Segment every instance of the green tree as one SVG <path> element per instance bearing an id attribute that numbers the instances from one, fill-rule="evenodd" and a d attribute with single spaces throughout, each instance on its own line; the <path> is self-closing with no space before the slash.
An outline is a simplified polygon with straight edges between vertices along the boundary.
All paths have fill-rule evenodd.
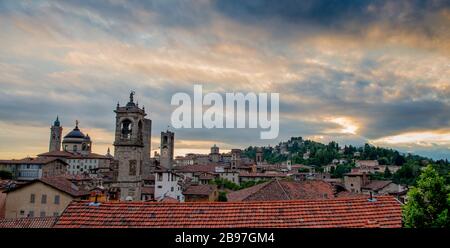
<path id="1" fill-rule="evenodd" d="M 450 216 L 449 212 L 450 206 L 450 192 L 449 187 L 445 185 L 445 181 L 431 165 L 428 165 L 419 177 L 417 183 L 417 187 L 412 187 L 408 194 L 408 202 L 403 207 L 403 219 L 405 227 L 417 228 L 434 227 L 450 227 Z"/>
<path id="2" fill-rule="evenodd" d="M 13 176 L 11 172 L 9 171 L 4 170 L 0 170 L 0 179 L 12 179 Z"/>
<path id="3" fill-rule="evenodd" d="M 392 178 L 393 175 L 390 170 L 388 166 L 387 165 L 384 173 L 384 178 L 388 179 Z"/>
<path id="4" fill-rule="evenodd" d="M 393 176 L 393 181 L 396 183 L 402 184 L 413 185 L 415 182 L 421 171 L 421 168 L 416 161 L 409 161 L 403 165 Z"/>
<path id="5" fill-rule="evenodd" d="M 227 198 L 226 193 L 225 191 L 221 191 L 219 192 L 218 201 L 221 202 L 227 202 Z"/>

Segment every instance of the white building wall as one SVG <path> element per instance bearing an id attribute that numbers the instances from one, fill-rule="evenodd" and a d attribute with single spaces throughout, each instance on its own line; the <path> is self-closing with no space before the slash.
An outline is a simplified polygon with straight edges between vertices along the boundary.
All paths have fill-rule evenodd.
<path id="1" fill-rule="evenodd" d="M 159 173 L 155 173 L 155 198 L 156 200 L 160 200 L 164 198 L 165 197 L 170 197 L 179 200 L 180 202 L 184 202 L 184 197 L 182 193 L 182 188 L 178 183 L 178 182 L 180 178 L 176 175 L 170 172 L 161 172 Z"/>

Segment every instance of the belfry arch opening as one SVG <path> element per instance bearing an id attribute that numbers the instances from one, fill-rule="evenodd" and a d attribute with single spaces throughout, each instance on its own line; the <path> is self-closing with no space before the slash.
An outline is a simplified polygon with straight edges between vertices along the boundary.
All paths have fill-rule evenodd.
<path id="1" fill-rule="evenodd" d="M 126 119 L 121 122 L 121 135 L 123 139 L 131 139 L 133 124 L 129 119 Z"/>

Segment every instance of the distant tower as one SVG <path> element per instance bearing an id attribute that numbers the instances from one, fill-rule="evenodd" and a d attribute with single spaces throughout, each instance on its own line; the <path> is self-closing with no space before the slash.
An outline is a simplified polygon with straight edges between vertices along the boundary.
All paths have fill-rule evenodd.
<path id="1" fill-rule="evenodd" d="M 151 120 L 145 118 L 146 114 L 144 109 L 140 109 L 133 101 L 134 92 L 131 92 L 129 101 L 126 106 L 120 107 L 118 103 L 115 111 L 116 115 L 116 126 L 114 148 L 115 148 L 114 157 L 118 162 L 118 169 L 117 182 L 120 189 L 120 200 L 140 200 L 141 188 L 141 177 L 143 173 L 143 167 L 149 164 L 150 156 L 150 144 Z"/>
<path id="2" fill-rule="evenodd" d="M 239 168 L 241 161 L 241 150 L 239 149 L 232 149 L 231 152 L 231 169 L 237 169 L 238 166 Z"/>
<path id="3" fill-rule="evenodd" d="M 161 148 L 160 155 L 160 165 L 165 168 L 170 169 L 172 168 L 174 151 L 174 133 L 170 131 L 167 130 L 166 132 L 161 132 L 161 141 L 160 150 Z"/>
<path id="4" fill-rule="evenodd" d="M 259 148 L 256 148 L 256 164 L 258 165 L 262 164 L 263 160 L 263 149 L 261 147 L 257 147 Z"/>
<path id="5" fill-rule="evenodd" d="M 219 162 L 220 158 L 219 147 L 215 146 L 217 145 L 215 143 L 213 147 L 211 147 L 210 160 L 215 163 Z"/>
<path id="6" fill-rule="evenodd" d="M 52 126 L 51 127 L 49 147 L 49 152 L 58 151 L 62 150 L 61 149 L 61 143 L 62 131 L 63 129 L 60 124 L 59 118 L 58 115 Z"/>

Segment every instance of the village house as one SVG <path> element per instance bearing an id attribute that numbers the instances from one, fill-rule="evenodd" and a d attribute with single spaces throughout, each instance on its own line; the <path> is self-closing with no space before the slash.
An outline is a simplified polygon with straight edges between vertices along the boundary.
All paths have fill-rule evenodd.
<path id="1" fill-rule="evenodd" d="M 68 164 L 63 159 L 59 158 L 44 158 L 40 157 L 34 158 L 27 158 L 16 160 L 0 160 L 0 170 L 6 170 L 11 172 L 16 180 L 25 181 L 29 181 L 45 177 L 61 176 L 67 174 Z"/>
<path id="2" fill-rule="evenodd" d="M 183 192 L 185 202 L 196 202 L 200 201 L 209 202 L 213 202 L 218 200 L 218 196 L 219 194 L 216 185 L 212 185 L 204 184 L 202 185 L 189 185 Z"/>
<path id="3" fill-rule="evenodd" d="M 154 172 L 156 173 L 154 193 L 154 199 L 158 201 L 162 200 L 166 197 L 170 197 L 180 202 L 184 202 L 184 197 L 182 193 L 186 177 L 175 172 L 171 170 L 159 169 Z"/>
<path id="4" fill-rule="evenodd" d="M 256 173 L 240 172 L 239 175 L 239 184 L 241 184 L 244 182 L 253 181 L 268 180 L 276 178 L 285 178 L 289 177 L 289 174 L 283 173 L 279 173 L 275 172 L 271 173 Z"/>
<path id="5" fill-rule="evenodd" d="M 86 191 L 81 191 L 67 179 L 62 177 L 53 177 L 51 178 L 43 178 L 34 180 L 30 183 L 21 185 L 6 191 L 5 218 L 39 217 L 54 216 L 59 216 L 62 212 L 72 200 L 81 199 L 87 199 L 90 193 Z"/>

